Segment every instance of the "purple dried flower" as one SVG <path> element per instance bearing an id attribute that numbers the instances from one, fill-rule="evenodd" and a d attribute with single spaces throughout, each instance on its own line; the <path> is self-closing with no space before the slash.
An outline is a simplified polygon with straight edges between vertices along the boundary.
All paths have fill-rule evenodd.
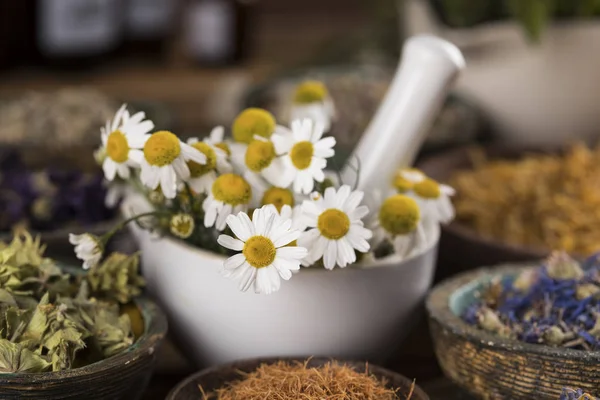
<path id="1" fill-rule="evenodd" d="M 600 258 L 596 255 L 584 262 L 585 268 L 565 254 L 555 253 L 541 267 L 527 272 L 512 280 L 506 280 L 502 286 L 503 289 L 499 295 L 497 285 L 485 291 L 492 291 L 491 295 L 484 292 L 479 294 L 479 301 L 469 306 L 463 314 L 463 319 L 468 323 L 478 326 L 487 331 L 504 336 L 513 336 L 522 341 L 530 343 L 540 343 L 556 346 L 563 346 L 580 349 L 600 349 L 600 322 L 598 318 L 600 314 Z M 487 300 L 491 298 L 496 299 L 492 302 Z M 485 320 L 480 316 L 485 314 Z"/>
<path id="2" fill-rule="evenodd" d="M 587 393 L 584 393 L 582 389 L 563 388 L 561 395 L 560 394 L 559 400 L 598 400 L 597 398 Z"/>
<path id="3" fill-rule="evenodd" d="M 106 190 L 102 183 L 102 175 L 100 171 L 95 175 L 83 174 L 78 171 L 61 170 L 53 168 L 43 171 L 29 172 L 15 153 L 0 152 L 0 210 L 0 231 L 9 231 L 16 223 L 24 223 L 34 230 L 41 231 L 46 231 L 68 226 L 90 226 L 114 217 L 114 209 L 109 209 L 105 206 L 104 201 Z"/>

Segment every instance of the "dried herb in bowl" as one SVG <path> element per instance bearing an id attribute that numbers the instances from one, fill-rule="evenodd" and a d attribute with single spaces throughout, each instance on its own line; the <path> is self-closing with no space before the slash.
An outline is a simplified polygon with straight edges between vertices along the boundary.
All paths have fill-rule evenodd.
<path id="1" fill-rule="evenodd" d="M 580 144 L 572 147 L 563 154 L 530 154 L 519 160 L 489 160 L 479 152 L 473 154 L 473 169 L 456 172 L 449 183 L 456 189 L 457 195 L 453 200 L 456 210 L 458 222 L 473 229 L 481 235 L 506 243 L 543 249 L 559 249 L 574 254 L 587 256 L 600 250 L 600 162 L 600 146 L 592 149 Z"/>
<path id="2" fill-rule="evenodd" d="M 560 400 L 597 400 L 597 398 L 593 396 L 588 393 L 584 393 L 581 389 L 563 388 L 563 390 L 559 399 Z"/>
<path id="3" fill-rule="evenodd" d="M 122 307 L 140 294 L 144 282 L 138 272 L 138 255 L 129 256 L 114 254 L 93 267 L 86 273 L 70 274 L 59 267 L 56 262 L 43 256 L 44 246 L 25 231 L 15 235 L 11 242 L 0 242 L 0 373 L 60 371 L 84 366 L 112 356 L 126 349 L 133 344 L 135 338 L 129 313 L 121 312 Z"/>
<path id="4" fill-rule="evenodd" d="M 563 252 L 555 252 L 539 268 L 527 270 L 515 278 L 495 279 L 478 293 L 479 300 L 467 308 L 462 316 L 465 321 L 493 334 L 526 342 L 584 350 L 600 350 L 600 256 L 596 255 L 581 263 L 573 259 Z"/>
<path id="5" fill-rule="evenodd" d="M 386 387 L 386 383 L 367 372 L 361 373 L 346 365 L 334 362 L 330 362 L 318 367 L 309 367 L 307 362 L 292 362 L 280 361 L 273 364 L 263 363 L 253 372 L 242 374 L 241 379 L 230 383 L 225 387 L 208 394 L 199 386 L 199 399 L 232 400 L 236 399 L 257 400 L 273 399 L 282 400 L 310 399 L 319 400 L 323 399 L 338 400 L 394 400 L 398 399 L 409 400 L 412 396 L 412 391 L 406 396 L 400 397 L 397 390 L 393 390 Z"/>

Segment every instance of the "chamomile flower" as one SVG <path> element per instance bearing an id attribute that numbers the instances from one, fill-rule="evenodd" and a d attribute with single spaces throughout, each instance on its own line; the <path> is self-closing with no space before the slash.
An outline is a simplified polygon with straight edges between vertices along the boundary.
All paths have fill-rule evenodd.
<path id="1" fill-rule="evenodd" d="M 303 232 L 307 229 L 307 219 L 304 214 L 302 210 L 302 206 L 300 205 L 293 207 L 288 205 L 284 205 L 278 211 L 281 217 L 285 219 L 291 219 L 292 223 L 292 228 Z"/>
<path id="2" fill-rule="evenodd" d="M 293 183 L 293 190 L 298 193 L 308 194 L 312 192 L 314 187 L 314 181 L 321 182 L 326 178 L 323 171 L 327 164 L 326 159 L 334 155 L 333 147 L 336 142 L 334 137 L 321 138 L 324 132 L 322 123 L 316 123 L 309 119 L 294 120 L 291 125 L 291 131 L 279 132 L 274 133 L 272 138 L 277 154 L 282 154 L 285 167 L 285 178 L 282 171 L 282 186 L 286 187 Z"/>
<path id="3" fill-rule="evenodd" d="M 283 159 L 277 155 L 273 142 L 261 136 L 256 135 L 252 141 L 247 145 L 234 145 L 232 149 L 232 158 L 236 166 L 241 166 L 244 171 L 244 175 L 248 180 L 250 176 L 261 176 L 274 186 L 283 186 L 285 183 L 285 176 L 283 173 L 285 166 Z"/>
<path id="4" fill-rule="evenodd" d="M 419 205 L 415 199 L 407 195 L 401 194 L 394 194 L 379 202 L 377 209 L 379 211 L 371 216 L 369 226 L 373 232 L 373 237 L 371 242 L 374 248 L 378 246 L 383 242 L 387 240 L 393 245 L 395 253 L 403 257 L 407 257 L 413 254 L 421 252 L 425 248 L 429 242 L 423 226 L 422 214 Z"/>
<path id="5" fill-rule="evenodd" d="M 288 280 L 292 277 L 292 271 L 299 270 L 301 261 L 307 254 L 306 248 L 287 245 L 296 240 L 300 236 L 301 232 L 292 228 L 292 221 L 277 214 L 274 206 L 266 206 L 254 211 L 251 221 L 246 213 L 240 213 L 236 215 L 229 215 L 226 222 L 237 238 L 226 235 L 220 235 L 218 239 L 219 244 L 229 249 L 241 252 L 226 260 L 223 265 L 223 273 L 226 277 L 241 278 L 239 288 L 243 291 L 247 291 L 253 285 L 256 293 L 270 294 L 279 290 L 281 279 Z"/>
<path id="6" fill-rule="evenodd" d="M 187 144 L 204 154 L 206 161 L 203 165 L 193 161 L 188 161 L 187 165 L 190 171 L 190 177 L 188 180 L 191 189 L 198 193 L 206 194 L 210 191 L 214 182 L 217 177 L 217 173 L 225 173 L 232 172 L 232 167 L 227 158 L 227 153 L 221 148 L 216 147 L 216 145 L 210 144 L 206 140 L 200 141 L 196 138 L 188 139 Z"/>
<path id="7" fill-rule="evenodd" d="M 415 184 L 420 182 L 427 178 L 425 174 L 419 170 L 414 168 L 402 168 L 397 171 L 395 175 L 392 183 L 392 187 L 399 193 L 409 193 L 413 188 Z"/>
<path id="8" fill-rule="evenodd" d="M 87 270 L 88 269 L 96 266 L 102 257 L 103 251 L 103 245 L 99 238 L 88 233 L 78 235 L 72 234 L 69 235 L 69 242 L 75 246 L 75 252 L 77 257 L 83 261 L 83 268 Z"/>
<path id="9" fill-rule="evenodd" d="M 112 120 L 107 122 L 105 126 L 101 128 L 101 135 L 102 147 L 96 152 L 97 156 L 97 160 L 102 162 L 102 167 L 107 180 L 112 181 L 117 175 L 124 179 L 130 178 L 130 167 L 137 167 L 143 157 L 141 149 L 144 145 L 147 138 L 147 134 L 155 127 L 152 121 L 144 120 L 145 115 L 142 111 L 130 116 L 124 104 L 117 112 Z"/>
<path id="10" fill-rule="evenodd" d="M 215 126 L 211 131 L 208 137 L 204 139 L 204 143 L 205 142 L 218 148 L 225 152 L 228 157 L 231 156 L 231 152 L 229 146 L 224 139 L 224 128 L 221 126 Z"/>
<path id="11" fill-rule="evenodd" d="M 141 170 L 140 179 L 143 184 L 151 189 L 155 189 L 160 185 L 162 191 L 167 199 L 171 199 L 175 198 L 177 191 L 177 185 L 178 181 L 187 181 L 190 177 L 190 170 L 186 162 L 191 161 L 201 164 L 206 164 L 207 158 L 201 151 L 185 143 L 182 143 L 177 136 L 168 131 L 159 131 L 149 136 L 143 147 L 143 157 L 141 161 Z"/>
<path id="12" fill-rule="evenodd" d="M 290 189 L 276 186 L 267 182 L 259 176 L 253 174 L 249 174 L 245 177 L 252 187 L 253 195 L 253 204 L 258 205 L 258 207 L 271 204 L 275 206 L 279 213 L 284 205 L 294 207 L 298 202 L 299 196 Z"/>
<path id="13" fill-rule="evenodd" d="M 320 81 L 306 81 L 297 86 L 294 96 L 293 103 L 290 114 L 291 120 L 308 118 L 312 120 L 316 123 L 322 124 L 324 131 L 327 132 L 330 130 L 332 120 L 335 116 L 335 112 L 333 103 L 324 84 Z"/>
<path id="14" fill-rule="evenodd" d="M 185 239 L 191 236 L 194 231 L 195 227 L 194 219 L 191 215 L 184 213 L 179 213 L 172 216 L 169 224 L 171 233 L 176 236 Z"/>
<path id="15" fill-rule="evenodd" d="M 252 199 L 252 188 L 245 178 L 235 173 L 227 173 L 217 177 L 212 186 L 211 190 L 203 203 L 203 209 L 205 213 L 204 220 L 205 227 L 210 227 L 215 226 L 216 229 L 222 231 L 226 226 L 227 217 L 231 214 L 235 214 L 247 211 Z"/>
<path id="16" fill-rule="evenodd" d="M 364 253 L 368 251 L 370 247 L 368 241 L 372 236 L 372 232 L 363 226 L 362 218 L 368 214 L 368 207 L 359 205 L 363 197 L 363 192 L 357 191 L 352 192 L 350 186 L 344 185 L 337 191 L 332 187 L 326 189 L 323 197 L 315 201 L 303 201 L 302 208 L 309 229 L 298 240 L 299 245 L 307 248 L 310 252 L 306 259 L 313 264 L 322 257 L 325 268 L 332 269 L 337 265 L 342 268 L 356 261 L 355 250 Z"/>
<path id="17" fill-rule="evenodd" d="M 256 135 L 267 139 L 272 135 L 276 128 L 276 121 L 272 114 L 263 109 L 257 108 L 248 108 L 241 112 L 234 121 L 232 127 L 232 135 L 235 142 L 248 144 L 254 140 Z"/>
<path id="18" fill-rule="evenodd" d="M 454 189 L 449 186 L 441 184 L 430 178 L 426 178 L 415 184 L 412 190 L 417 199 L 422 205 L 423 212 L 437 222 L 448 223 L 454 219 L 455 211 L 450 199 L 455 193 Z"/>

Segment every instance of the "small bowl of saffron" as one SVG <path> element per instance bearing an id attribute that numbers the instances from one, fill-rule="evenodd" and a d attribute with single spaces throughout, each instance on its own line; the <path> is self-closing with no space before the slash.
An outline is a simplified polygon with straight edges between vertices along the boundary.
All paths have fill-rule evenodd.
<path id="1" fill-rule="evenodd" d="M 318 358 L 301 359 L 283 358 L 245 360 L 206 369 L 190 376 L 173 389 L 166 400 L 290 400 L 303 399 L 308 400 L 335 399 L 358 400 L 429 400 L 429 398 L 414 382 L 403 376 L 388 370 L 362 362 L 340 361 Z"/>
<path id="2" fill-rule="evenodd" d="M 555 252 L 542 263 L 504 265 L 467 272 L 439 284 L 428 296 L 427 309 L 436 355 L 444 373 L 457 384 L 473 394 L 486 399 L 558 399 L 586 399 L 587 393 L 597 393 L 600 389 L 600 256 L 596 255 L 580 262 L 561 252 Z M 581 397 L 567 397 L 578 391 L 564 388 L 581 388 Z"/>

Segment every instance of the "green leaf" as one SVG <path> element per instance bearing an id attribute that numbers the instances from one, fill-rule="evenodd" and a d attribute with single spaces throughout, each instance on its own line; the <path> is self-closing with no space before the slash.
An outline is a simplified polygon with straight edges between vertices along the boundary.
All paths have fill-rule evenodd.
<path id="1" fill-rule="evenodd" d="M 13 306 L 17 307 L 17 303 L 15 299 L 11 293 L 4 289 L 0 289 L 0 303 L 4 303 Z"/>
<path id="2" fill-rule="evenodd" d="M 113 308 L 99 308 L 96 313 L 93 328 L 94 330 L 92 340 L 94 345 L 104 357 L 109 357 L 127 348 L 133 344 L 134 338 L 129 317 L 127 314 L 119 315 L 117 311 Z"/>
<path id="3" fill-rule="evenodd" d="M 50 363 L 41 356 L 16 343 L 13 343 L 5 339 L 0 339 L 0 373 L 5 373 L 26 372 L 30 373 L 43 372 L 49 370 Z"/>
<path id="4" fill-rule="evenodd" d="M 49 303 L 49 296 L 47 292 L 42 298 L 36 308 L 22 336 L 22 341 L 35 344 L 40 342 L 45 333 L 48 328 L 49 323 L 48 318 L 49 314 L 54 311 L 55 307 Z"/>
<path id="5" fill-rule="evenodd" d="M 103 299 L 112 300 L 120 303 L 125 304 L 141 294 L 141 288 L 146 284 L 139 273 L 139 255 L 135 254 L 130 256 L 119 253 L 113 253 L 108 257 L 99 265 L 89 271 L 86 277 L 92 295 Z"/>

